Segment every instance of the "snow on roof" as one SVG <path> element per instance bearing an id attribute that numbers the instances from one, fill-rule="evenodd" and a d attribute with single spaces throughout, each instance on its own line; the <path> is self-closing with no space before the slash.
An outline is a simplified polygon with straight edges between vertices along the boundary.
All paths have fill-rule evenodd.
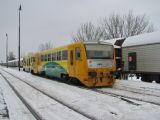
<path id="1" fill-rule="evenodd" d="M 126 39 L 123 44 L 122 47 L 126 47 L 138 45 L 143 45 L 156 43 L 160 43 L 160 31 L 156 31 L 158 32 L 147 33 L 139 35 L 133 36 L 126 38 Z"/>
<path id="2" fill-rule="evenodd" d="M 19 59 L 17 59 L 8 61 L 9 62 L 15 62 L 19 61 Z M 21 59 L 20 57 L 20 61 L 24 59 L 22 57 Z"/>
<path id="3" fill-rule="evenodd" d="M 120 46 L 114 44 L 119 40 L 122 40 L 126 38 L 115 38 L 113 39 L 103 40 L 103 42 L 111 43 L 114 47 L 115 48 L 120 48 Z"/>
<path id="4" fill-rule="evenodd" d="M 85 41 L 84 44 L 108 44 L 113 45 L 109 42 L 99 41 Z"/>

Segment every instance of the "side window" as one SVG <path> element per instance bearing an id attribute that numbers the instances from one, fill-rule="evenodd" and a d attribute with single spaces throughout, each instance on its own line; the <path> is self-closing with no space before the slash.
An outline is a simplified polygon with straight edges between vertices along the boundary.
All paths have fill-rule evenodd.
<path id="1" fill-rule="evenodd" d="M 48 54 L 48 61 L 51 61 L 51 54 Z"/>
<path id="2" fill-rule="evenodd" d="M 67 50 L 63 50 L 65 51 L 62 51 L 62 60 L 67 60 L 68 58 L 68 54 Z"/>
<path id="3" fill-rule="evenodd" d="M 57 53 L 57 60 L 61 60 L 61 51 L 60 51 L 58 52 Z"/>
<path id="4" fill-rule="evenodd" d="M 30 62 L 31 58 L 29 58 L 29 65 L 30 67 Z"/>
<path id="5" fill-rule="evenodd" d="M 56 53 L 52 53 L 52 61 L 56 60 Z"/>
<path id="6" fill-rule="evenodd" d="M 28 58 L 26 61 L 26 66 L 28 66 Z"/>
<path id="7" fill-rule="evenodd" d="M 45 55 L 42 55 L 42 60 L 45 61 Z"/>
<path id="8" fill-rule="evenodd" d="M 43 61 L 43 55 L 41 55 L 41 61 Z"/>
<path id="9" fill-rule="evenodd" d="M 76 60 L 80 60 L 81 58 L 81 53 L 80 48 L 76 48 Z"/>
<path id="10" fill-rule="evenodd" d="M 35 62 L 35 57 L 33 57 L 32 60 L 32 62 Z"/>
<path id="11" fill-rule="evenodd" d="M 25 67 L 25 59 L 23 59 L 23 64 Z"/>
<path id="12" fill-rule="evenodd" d="M 29 66 L 29 57 L 27 60 L 27 66 Z"/>
<path id="13" fill-rule="evenodd" d="M 49 60 L 47 58 L 47 53 L 45 56 L 45 61 Z"/>
<path id="14" fill-rule="evenodd" d="M 70 53 L 70 64 L 73 65 L 73 50 L 71 50 Z"/>

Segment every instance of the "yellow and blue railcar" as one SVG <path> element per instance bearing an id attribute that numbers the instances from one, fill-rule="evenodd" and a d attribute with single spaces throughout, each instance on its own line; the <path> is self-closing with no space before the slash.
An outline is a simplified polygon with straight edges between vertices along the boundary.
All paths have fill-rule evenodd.
<path id="1" fill-rule="evenodd" d="M 88 87 L 101 86 L 111 86 L 114 84 L 115 80 L 115 74 L 116 67 L 114 49 L 113 45 L 109 43 L 88 42 L 82 43 L 84 42 L 78 42 L 65 46 L 51 49 L 40 52 L 30 56 L 30 60 L 33 56 L 34 59 L 33 64 L 29 67 L 31 72 L 36 74 L 40 74 L 51 77 L 56 77 L 69 79 L 76 80 L 80 81 L 83 84 Z"/>

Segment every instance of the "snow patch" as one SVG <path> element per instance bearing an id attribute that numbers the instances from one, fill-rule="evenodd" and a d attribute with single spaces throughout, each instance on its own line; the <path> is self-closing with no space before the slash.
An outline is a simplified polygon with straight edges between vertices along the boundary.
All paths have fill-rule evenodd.
<path id="1" fill-rule="evenodd" d="M 0 89 L 0 120 L 8 120 L 9 119 L 8 110 L 3 96 L 3 92 L 1 88 Z"/>

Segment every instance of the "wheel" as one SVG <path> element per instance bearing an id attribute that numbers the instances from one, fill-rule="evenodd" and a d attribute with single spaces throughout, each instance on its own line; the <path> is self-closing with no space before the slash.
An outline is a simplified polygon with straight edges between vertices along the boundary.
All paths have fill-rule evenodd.
<path id="1" fill-rule="evenodd" d="M 31 70 L 31 74 L 33 74 L 33 70 Z"/>
<path id="2" fill-rule="evenodd" d="M 141 75 L 141 81 L 146 81 L 146 79 L 145 75 Z"/>
<path id="3" fill-rule="evenodd" d="M 61 79 L 64 80 L 68 80 L 69 78 L 68 74 L 61 74 Z"/>
<path id="4" fill-rule="evenodd" d="M 46 76 L 46 75 L 45 71 L 42 71 L 41 74 L 41 76 Z"/>
<path id="5" fill-rule="evenodd" d="M 136 78 L 139 79 L 140 78 L 140 74 L 136 74 Z"/>

